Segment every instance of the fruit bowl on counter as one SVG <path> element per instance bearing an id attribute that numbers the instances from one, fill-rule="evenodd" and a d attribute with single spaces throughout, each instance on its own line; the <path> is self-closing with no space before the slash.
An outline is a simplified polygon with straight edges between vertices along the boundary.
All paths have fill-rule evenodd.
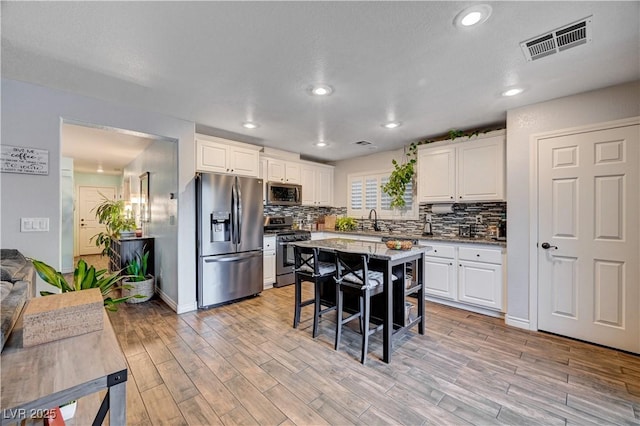
<path id="1" fill-rule="evenodd" d="M 387 248 L 395 250 L 410 250 L 413 246 L 413 245 L 412 241 L 408 240 L 389 240 L 384 243 L 386 244 Z"/>

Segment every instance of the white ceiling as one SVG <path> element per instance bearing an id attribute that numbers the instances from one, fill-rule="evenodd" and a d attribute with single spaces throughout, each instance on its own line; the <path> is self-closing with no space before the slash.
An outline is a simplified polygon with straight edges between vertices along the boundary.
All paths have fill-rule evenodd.
<path id="1" fill-rule="evenodd" d="M 339 160 L 372 152 L 352 144 L 365 139 L 381 150 L 399 147 L 417 139 L 444 134 L 451 128 L 464 129 L 504 122 L 508 109 L 640 78 L 640 2 L 489 2 L 494 12 L 484 25 L 462 30 L 451 25 L 455 16 L 472 2 L 300 2 L 2 2 L 2 77 L 31 82 L 154 111 L 193 121 L 208 133 L 295 152 L 314 159 Z M 527 63 L 518 43 L 593 14 L 593 42 L 532 62 Z M 336 91 L 327 98 L 310 97 L 305 90 L 316 81 L 332 85 Z M 513 85 L 523 85 L 528 90 L 513 98 L 502 98 L 499 93 Z M 381 127 L 386 120 L 401 120 L 402 126 L 392 131 Z M 260 128 L 249 131 L 240 126 L 245 119 L 259 122 Z M 329 147 L 322 149 L 312 146 L 319 138 L 328 141 Z"/>
<path id="2" fill-rule="evenodd" d="M 87 127 L 83 126 L 63 123 L 61 133 L 61 156 L 74 158 L 74 171 L 84 173 L 96 173 L 99 165 L 102 169 L 104 174 L 113 175 L 122 175 L 125 166 L 143 152 L 154 139 L 109 129 Z"/>

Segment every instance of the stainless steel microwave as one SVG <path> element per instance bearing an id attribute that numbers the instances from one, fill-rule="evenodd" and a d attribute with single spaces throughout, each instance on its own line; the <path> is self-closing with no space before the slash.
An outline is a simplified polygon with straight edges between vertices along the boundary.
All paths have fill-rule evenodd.
<path id="1" fill-rule="evenodd" d="M 267 205 L 301 205 L 302 197 L 302 186 L 297 184 L 288 184 L 276 182 L 267 182 Z"/>

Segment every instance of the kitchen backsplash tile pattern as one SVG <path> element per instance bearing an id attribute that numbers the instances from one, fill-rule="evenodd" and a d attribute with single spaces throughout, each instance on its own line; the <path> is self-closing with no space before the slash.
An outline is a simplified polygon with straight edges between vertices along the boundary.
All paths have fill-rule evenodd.
<path id="1" fill-rule="evenodd" d="M 506 202 L 493 202 L 491 203 L 476 203 L 454 204 L 452 213 L 442 214 L 435 214 L 431 213 L 432 204 L 420 204 L 419 214 L 420 220 L 378 220 L 378 224 L 383 232 L 420 234 L 422 232 L 427 214 L 432 214 L 432 226 L 433 234 L 439 236 L 458 236 L 459 225 L 474 225 L 475 229 L 474 236 L 481 238 L 491 238 L 490 227 L 496 227 L 501 219 L 506 217 L 507 209 Z M 345 216 L 347 211 L 346 207 L 338 208 L 303 206 L 264 206 L 264 215 L 289 215 L 294 217 L 294 221 L 302 226 L 317 222 L 319 217 L 325 215 Z M 373 231 L 373 220 L 355 218 L 358 223 L 358 228 L 367 231 Z M 478 225 L 475 224 L 477 214 L 482 216 L 482 224 Z"/>

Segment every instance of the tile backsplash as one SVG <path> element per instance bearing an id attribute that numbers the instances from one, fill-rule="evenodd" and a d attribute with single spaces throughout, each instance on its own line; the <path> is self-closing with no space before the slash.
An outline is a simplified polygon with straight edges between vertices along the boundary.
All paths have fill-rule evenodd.
<path id="1" fill-rule="evenodd" d="M 424 227 L 426 214 L 432 214 L 432 227 L 434 235 L 449 236 L 458 236 L 459 225 L 470 225 L 475 224 L 476 215 L 482 215 L 482 224 L 475 226 L 475 237 L 490 237 L 489 230 L 491 226 L 497 226 L 502 217 L 506 218 L 507 208 L 506 202 L 489 202 L 485 203 L 475 203 L 453 204 L 453 213 L 439 214 L 431 213 L 432 204 L 420 204 L 419 215 L 419 220 L 377 220 L 382 232 L 421 234 Z M 347 211 L 346 207 L 337 208 L 305 206 L 264 206 L 264 215 L 282 215 L 293 216 L 295 221 L 303 225 L 316 222 L 320 216 L 327 215 L 345 216 Z M 373 220 L 356 218 L 359 229 L 373 231 Z"/>

